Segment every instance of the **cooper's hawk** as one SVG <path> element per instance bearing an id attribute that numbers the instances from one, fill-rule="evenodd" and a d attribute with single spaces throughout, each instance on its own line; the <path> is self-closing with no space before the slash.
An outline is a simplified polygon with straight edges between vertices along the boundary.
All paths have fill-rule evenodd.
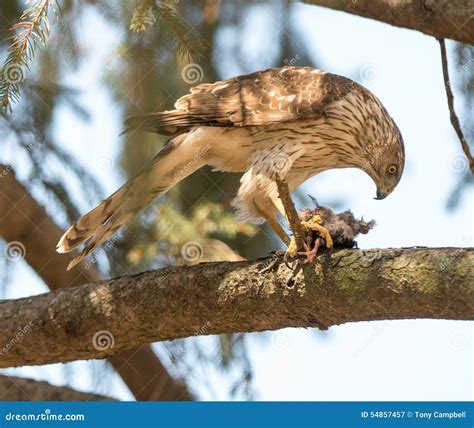
<path id="1" fill-rule="evenodd" d="M 127 130 L 139 129 L 169 136 L 167 143 L 151 162 L 132 179 L 71 226 L 58 243 L 58 252 L 68 252 L 85 243 L 83 250 L 69 265 L 69 269 L 94 250 L 159 196 L 165 193 L 183 179 L 204 165 L 210 165 L 216 170 L 230 172 L 242 172 L 241 185 L 233 204 L 240 220 L 259 223 L 266 220 L 280 237 L 288 244 L 288 238 L 277 217 L 277 210 L 284 213 L 275 182 L 276 177 L 285 178 L 291 191 L 311 176 L 328 169 L 353 167 L 361 169 L 371 177 L 377 186 L 377 199 L 382 199 L 393 191 L 399 181 L 404 167 L 404 146 L 400 131 L 379 100 L 367 89 L 347 78 L 306 67 L 285 67 L 270 69 L 209 84 L 201 84 L 191 89 L 190 94 L 178 99 L 173 110 L 132 117 L 126 120 Z"/>

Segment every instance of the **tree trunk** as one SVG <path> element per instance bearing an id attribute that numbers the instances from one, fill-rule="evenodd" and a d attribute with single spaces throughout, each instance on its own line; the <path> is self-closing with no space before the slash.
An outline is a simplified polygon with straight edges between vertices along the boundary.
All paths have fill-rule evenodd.
<path id="1" fill-rule="evenodd" d="M 409 248 L 405 249 L 341 250 L 320 256 L 317 263 L 308 265 L 295 277 L 285 265 L 279 262 L 274 267 L 270 258 L 252 261 L 208 263 L 195 266 L 169 268 L 68 288 L 29 298 L 0 302 L 0 367 L 54 363 L 93 358 L 102 358 L 146 343 L 201 335 L 271 330 L 289 327 L 318 327 L 322 329 L 347 322 L 422 318 L 464 320 L 474 320 L 474 249 L 450 248 Z"/>

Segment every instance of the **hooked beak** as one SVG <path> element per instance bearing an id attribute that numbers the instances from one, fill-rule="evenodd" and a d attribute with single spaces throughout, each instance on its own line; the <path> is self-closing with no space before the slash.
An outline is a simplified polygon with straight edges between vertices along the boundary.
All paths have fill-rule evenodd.
<path id="1" fill-rule="evenodd" d="M 374 199 L 378 200 L 382 200 L 383 199 L 389 194 L 383 191 L 379 188 L 377 188 L 377 190 L 376 197 Z"/>

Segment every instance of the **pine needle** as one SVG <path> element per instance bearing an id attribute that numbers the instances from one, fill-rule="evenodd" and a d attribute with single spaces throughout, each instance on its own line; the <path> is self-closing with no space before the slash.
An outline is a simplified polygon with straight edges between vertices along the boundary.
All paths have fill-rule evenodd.
<path id="1" fill-rule="evenodd" d="M 152 0 L 138 0 L 138 4 L 134 11 L 130 25 L 130 30 L 137 33 L 143 33 L 156 24 L 164 31 L 166 36 L 176 39 L 176 46 L 178 55 L 184 57 L 191 57 L 198 58 L 202 56 L 203 44 L 190 27 L 178 14 L 171 6 L 163 2 L 159 2 Z"/>
<path id="2" fill-rule="evenodd" d="M 129 27 L 131 31 L 138 33 L 144 33 L 147 29 L 151 27 L 156 23 L 157 19 L 154 10 L 155 2 L 151 0 L 141 0 L 138 4 L 133 13 L 132 19 Z"/>
<path id="3" fill-rule="evenodd" d="M 10 112 L 12 103 L 18 102 L 20 97 L 20 84 L 24 79 L 26 71 L 25 69 L 29 69 L 29 63 L 33 60 L 36 50 L 45 45 L 50 32 L 48 16 L 49 11 L 52 10 L 58 17 L 60 13 L 60 7 L 56 0 L 36 0 L 33 5 L 25 10 L 21 16 L 20 21 L 11 27 L 11 44 L 9 48 L 7 57 L 0 71 L 0 110 L 4 112 Z"/>

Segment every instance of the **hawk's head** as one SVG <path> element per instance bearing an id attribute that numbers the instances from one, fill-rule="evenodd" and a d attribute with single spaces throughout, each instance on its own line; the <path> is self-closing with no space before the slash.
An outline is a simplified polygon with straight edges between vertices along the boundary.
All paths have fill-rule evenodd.
<path id="1" fill-rule="evenodd" d="M 376 199 L 383 199 L 391 193 L 399 182 L 403 172 L 405 162 L 404 143 L 400 132 L 394 122 L 390 117 L 392 128 L 389 132 L 385 132 L 382 140 L 378 140 L 372 143 L 371 155 L 367 157 L 367 163 L 364 169 L 371 176 L 377 187 Z"/>
<path id="2" fill-rule="evenodd" d="M 350 82 L 351 91 L 326 107 L 323 134 L 336 155 L 335 161 L 329 167 L 356 167 L 366 172 L 373 180 L 377 187 L 376 199 L 383 199 L 391 193 L 399 182 L 404 168 L 405 158 L 403 138 L 397 126 L 377 97 L 364 87 L 354 82 Z"/>
<path id="3" fill-rule="evenodd" d="M 359 136 L 364 142 L 364 148 L 363 153 L 364 162 L 361 167 L 373 180 L 377 187 L 377 194 L 375 199 L 383 199 L 391 193 L 399 182 L 403 172 L 405 163 L 405 154 L 403 138 L 397 126 L 386 110 L 377 98 L 372 95 L 365 106 L 369 107 L 365 117 L 366 120 Z"/>

